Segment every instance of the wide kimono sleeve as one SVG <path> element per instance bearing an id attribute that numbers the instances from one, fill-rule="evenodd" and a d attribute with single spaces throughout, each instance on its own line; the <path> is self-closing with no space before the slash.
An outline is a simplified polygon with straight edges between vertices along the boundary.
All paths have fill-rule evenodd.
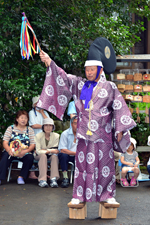
<path id="1" fill-rule="evenodd" d="M 46 110 L 52 113 L 60 119 L 61 119 L 62 121 L 64 112 L 71 98 L 73 97 L 74 101 L 75 101 L 80 98 L 80 94 L 83 86 L 86 79 L 72 75 L 68 74 L 62 69 L 56 65 L 54 61 L 53 62 L 52 60 L 50 65 L 47 69 L 46 76 L 42 92 L 39 100 L 37 106 Z"/>
<path id="2" fill-rule="evenodd" d="M 113 134 L 112 136 L 113 140 L 114 150 L 120 152 L 126 152 L 131 143 L 130 140 L 130 135 L 129 130 L 130 130 L 136 126 L 136 124 L 132 118 L 132 116 L 126 103 L 122 96 L 117 87 L 114 90 L 113 102 L 112 106 L 113 112 Z M 122 132 L 123 134 L 122 138 L 120 142 L 117 141 L 117 134 L 119 133 Z"/>

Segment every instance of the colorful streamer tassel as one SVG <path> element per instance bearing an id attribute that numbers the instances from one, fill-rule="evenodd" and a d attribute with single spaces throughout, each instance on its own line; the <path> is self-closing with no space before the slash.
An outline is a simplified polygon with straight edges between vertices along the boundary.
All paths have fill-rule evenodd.
<path id="1" fill-rule="evenodd" d="M 28 21 L 27 18 L 23 12 L 24 17 L 23 15 L 22 20 L 21 31 L 20 40 L 21 55 L 23 59 L 27 58 L 28 60 L 31 56 L 32 58 L 32 54 L 39 53 L 40 51 L 39 47 L 37 46 L 39 45 L 35 45 L 35 36 L 36 38 L 34 31 Z M 32 44 L 28 30 L 29 28 L 33 35 L 33 44 Z"/>

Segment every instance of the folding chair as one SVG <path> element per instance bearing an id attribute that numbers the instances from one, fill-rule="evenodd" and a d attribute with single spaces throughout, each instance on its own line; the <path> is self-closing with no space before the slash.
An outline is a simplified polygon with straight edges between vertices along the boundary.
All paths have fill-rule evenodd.
<path id="1" fill-rule="evenodd" d="M 70 162 L 68 163 L 71 165 L 71 169 L 70 182 L 72 184 L 73 177 L 74 167 L 74 163 Z"/>
<path id="2" fill-rule="evenodd" d="M 120 159 L 119 158 L 118 165 L 120 169 L 119 173 L 120 175 L 120 183 L 122 187 L 138 187 L 139 186 L 139 182 L 137 178 L 136 183 L 136 185 L 134 186 L 129 186 L 131 185 L 127 186 L 124 186 L 121 180 L 122 176 L 121 178 L 122 167 L 123 169 L 123 164 L 122 164 Z M 127 173 L 126 177 L 129 182 L 130 178 L 130 174 L 132 174 L 133 177 L 134 173 L 132 170 L 129 170 Z"/>
<path id="3" fill-rule="evenodd" d="M 18 167 L 20 168 L 12 168 L 13 163 L 17 162 L 16 163 L 22 162 L 18 160 L 20 159 L 17 160 L 12 160 L 12 162 L 11 162 L 9 167 L 8 170 L 7 182 L 11 181 L 10 180 L 11 171 L 14 170 L 20 170 L 22 168 Z M 19 164 L 18 163 L 18 165 L 19 165 Z"/>
<path id="4" fill-rule="evenodd" d="M 19 166 L 19 163 L 23 163 L 18 159 L 14 159 L 16 160 L 12 160 L 12 162 L 11 162 L 9 167 L 8 170 L 7 182 L 11 181 L 10 180 L 11 172 L 13 170 L 19 170 L 23 167 L 13 168 L 12 167 L 13 163 L 18 163 Z M 34 159 L 33 164 L 38 164 L 38 161 Z M 40 171 L 37 169 L 33 170 L 33 169 L 28 170 L 31 171 Z M 50 160 L 47 161 L 48 167 L 50 164 Z M 50 171 L 50 168 L 47 170 Z"/>

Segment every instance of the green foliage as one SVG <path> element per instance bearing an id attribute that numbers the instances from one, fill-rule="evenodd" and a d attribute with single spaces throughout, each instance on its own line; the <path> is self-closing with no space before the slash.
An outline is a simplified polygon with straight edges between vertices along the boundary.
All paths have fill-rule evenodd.
<path id="1" fill-rule="evenodd" d="M 63 131 L 61 130 L 55 131 L 57 133 L 60 135 L 61 135 Z"/>
<path id="2" fill-rule="evenodd" d="M 89 46 L 94 39 L 99 36 L 103 36 L 109 39 L 112 43 L 117 54 L 128 54 L 134 43 L 140 40 L 138 36 L 139 32 L 144 31 L 143 23 L 139 21 L 133 24 L 131 22 L 131 12 L 135 12 L 140 16 L 144 16 L 150 17 L 149 4 L 147 1 L 140 1 L 135 0 L 134 2 L 126 0 L 97 0 L 84 0 L 80 1 L 76 0 L 14 0 L 0 1 L 0 25 L 1 29 L 0 42 L 0 53 L 1 57 L 0 64 L 0 125 L 2 128 L 0 132 L 3 134 L 7 126 L 13 123 L 14 115 L 18 109 L 23 108 L 29 111 L 31 107 L 31 98 L 41 93 L 44 81 L 46 68 L 40 60 L 38 55 L 35 55 L 33 60 L 21 60 L 19 43 L 20 39 L 21 17 L 21 13 L 25 12 L 28 19 L 35 32 L 42 49 L 47 52 L 56 63 L 70 73 L 83 74 L 83 64 L 86 59 Z"/>
<path id="3" fill-rule="evenodd" d="M 134 120 L 137 124 L 137 126 L 133 129 L 131 131 L 131 136 L 136 139 L 138 147 L 139 146 L 146 146 L 147 144 L 148 137 L 150 134 L 150 129 L 149 124 L 145 123 L 145 118 L 146 114 L 145 113 L 141 114 L 141 113 L 139 114 L 140 118 L 140 123 L 137 123 L 137 114 L 135 113 L 132 114 Z"/>

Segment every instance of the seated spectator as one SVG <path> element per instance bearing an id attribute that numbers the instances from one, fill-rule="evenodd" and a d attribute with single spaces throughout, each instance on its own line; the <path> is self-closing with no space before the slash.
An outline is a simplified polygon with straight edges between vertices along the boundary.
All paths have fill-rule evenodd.
<path id="1" fill-rule="evenodd" d="M 34 134 L 34 132 L 32 128 L 31 128 L 27 125 L 28 123 L 29 117 L 27 112 L 23 110 L 19 110 L 16 115 L 15 121 L 14 125 L 9 126 L 6 131 L 3 138 L 3 143 L 4 151 L 2 155 L 2 158 L 0 162 L 0 185 L 2 179 L 3 181 L 6 177 L 6 173 L 9 166 L 13 159 L 19 159 L 23 164 L 22 168 L 18 177 L 17 182 L 19 184 L 25 184 L 24 180 L 28 177 L 28 173 L 33 163 L 33 159 L 34 159 L 32 152 L 35 147 Z"/>
<path id="2" fill-rule="evenodd" d="M 43 127 L 42 125 L 43 132 L 39 133 L 35 136 L 36 148 L 36 153 L 35 160 L 38 160 L 39 171 L 39 175 L 38 179 L 39 183 L 39 186 L 43 188 L 44 187 L 48 187 L 47 178 L 47 160 L 49 159 L 51 162 L 50 183 L 50 186 L 53 188 L 58 187 L 57 180 L 59 178 L 58 165 L 58 158 L 57 154 L 59 153 L 58 148 L 59 138 L 59 134 L 53 132 L 55 127 L 54 125 L 54 121 L 50 118 L 47 118 L 43 120 Z"/>
<path id="3" fill-rule="evenodd" d="M 33 128 L 35 135 L 38 133 L 42 132 L 43 119 L 49 118 L 49 117 L 48 113 L 44 110 L 37 107 L 36 106 L 40 96 L 37 96 L 32 98 L 32 110 L 30 110 L 29 115 L 29 125 Z M 34 171 L 33 171 L 31 171 L 29 175 L 29 178 L 34 179 L 39 179 L 36 176 Z M 34 168 L 32 169 L 34 170 L 35 168 L 34 164 L 33 167 L 30 169 Z"/>
<path id="4" fill-rule="evenodd" d="M 122 153 L 121 156 L 121 162 L 123 165 L 122 171 L 121 174 L 122 177 L 121 180 L 124 186 L 129 186 L 129 184 L 126 178 L 126 175 L 129 170 L 132 170 L 134 172 L 134 176 L 132 178 L 130 182 L 130 186 L 134 186 L 136 185 L 136 181 L 139 174 L 139 170 L 138 166 L 140 162 L 138 155 L 139 154 L 135 151 L 134 151 L 136 148 L 136 140 L 134 138 L 130 138 L 131 142 L 131 144 L 127 150 L 127 152 L 126 153 Z"/>
<path id="5" fill-rule="evenodd" d="M 43 131 L 42 128 L 43 123 L 43 119 L 49 118 L 49 114 L 44 110 L 37 107 L 36 106 L 40 96 L 35 96 L 37 97 L 33 97 L 32 100 L 32 107 L 33 107 L 31 111 L 30 109 L 29 116 L 29 125 L 33 128 L 35 135 Z"/>
<path id="6" fill-rule="evenodd" d="M 63 180 L 60 187 L 65 188 L 69 187 L 69 181 L 67 172 L 68 170 L 68 163 L 69 161 L 75 163 L 75 158 L 77 143 L 76 137 L 77 123 L 77 118 L 75 115 L 71 120 L 71 124 L 70 128 L 69 128 L 62 133 L 60 139 L 59 146 L 58 148 L 60 152 L 58 155 L 60 164 L 63 174 Z"/>

